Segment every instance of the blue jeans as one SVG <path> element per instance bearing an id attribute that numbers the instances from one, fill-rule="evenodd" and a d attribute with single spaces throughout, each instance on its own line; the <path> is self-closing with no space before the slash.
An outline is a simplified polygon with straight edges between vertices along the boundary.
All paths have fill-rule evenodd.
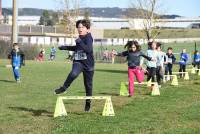
<path id="1" fill-rule="evenodd" d="M 20 69 L 19 71 L 20 67 L 18 66 L 13 66 L 13 69 L 14 77 L 16 81 L 19 80 L 20 80 Z"/>

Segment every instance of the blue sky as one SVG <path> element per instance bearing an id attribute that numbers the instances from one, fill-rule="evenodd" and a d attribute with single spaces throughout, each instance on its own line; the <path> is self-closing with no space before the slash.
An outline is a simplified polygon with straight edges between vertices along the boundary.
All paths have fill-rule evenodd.
<path id="1" fill-rule="evenodd" d="M 200 16 L 200 0 L 160 0 L 160 1 L 162 4 L 163 13 L 164 12 L 167 14 L 176 14 L 184 16 L 191 17 Z M 130 6 L 130 0 L 79 0 L 85 2 L 81 2 L 81 6 L 84 7 L 120 7 L 125 8 Z M 60 8 L 59 2 L 57 2 L 61 0 L 18 0 L 18 4 L 20 8 L 27 7 L 37 8 L 48 9 L 52 9 L 56 10 Z M 2 0 L 2 7 L 11 7 L 12 5 L 12 0 Z"/>

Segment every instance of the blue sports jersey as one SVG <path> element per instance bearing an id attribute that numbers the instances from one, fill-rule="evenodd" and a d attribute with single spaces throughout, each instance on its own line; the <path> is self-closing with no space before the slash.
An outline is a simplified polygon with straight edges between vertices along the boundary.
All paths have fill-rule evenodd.
<path id="1" fill-rule="evenodd" d="M 179 64 L 184 65 L 186 65 L 187 61 L 188 61 L 189 57 L 187 53 L 181 53 L 180 58 Z"/>
<path id="2" fill-rule="evenodd" d="M 200 62 L 200 54 L 195 54 L 193 58 L 194 60 L 194 62 Z"/>
<path id="3" fill-rule="evenodd" d="M 56 53 L 56 49 L 55 48 L 51 48 L 51 55 L 55 55 Z"/>
<path id="4" fill-rule="evenodd" d="M 24 55 L 22 51 L 20 49 L 17 53 L 16 50 L 13 49 L 10 53 L 9 56 L 11 59 L 11 63 L 13 67 L 20 67 L 23 63 L 24 65 L 23 61 L 24 63 Z"/>

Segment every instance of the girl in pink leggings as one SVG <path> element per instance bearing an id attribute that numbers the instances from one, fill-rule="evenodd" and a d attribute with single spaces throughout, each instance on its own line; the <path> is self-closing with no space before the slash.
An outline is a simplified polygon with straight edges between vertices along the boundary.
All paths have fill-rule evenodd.
<path id="1" fill-rule="evenodd" d="M 119 56 L 125 56 L 127 57 L 128 65 L 128 71 L 129 87 L 129 97 L 133 96 L 134 94 L 134 74 L 136 78 L 139 83 L 141 83 L 144 79 L 144 71 L 142 69 L 142 64 L 143 64 L 141 56 L 145 58 L 150 61 L 151 59 L 152 61 L 152 58 L 145 55 L 141 52 L 141 48 L 137 41 L 128 41 L 124 48 L 125 48 L 128 50 L 121 53 L 116 54 Z"/>

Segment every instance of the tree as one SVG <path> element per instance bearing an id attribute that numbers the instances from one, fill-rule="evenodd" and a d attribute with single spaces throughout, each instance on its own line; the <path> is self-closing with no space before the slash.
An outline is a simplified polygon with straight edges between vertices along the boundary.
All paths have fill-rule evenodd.
<path id="1" fill-rule="evenodd" d="M 76 26 L 75 28 L 76 21 L 79 15 L 79 0 L 61 0 L 60 3 L 62 6 L 61 12 L 62 14 L 62 18 L 60 24 L 64 27 L 65 31 L 65 33 L 71 37 L 73 37 L 75 34 Z"/>
<path id="2" fill-rule="evenodd" d="M 160 28 L 154 28 L 157 26 L 155 25 L 159 18 L 159 17 L 160 16 L 155 13 L 159 11 L 157 11 L 159 6 L 160 5 L 159 0 L 132 0 L 133 4 L 132 4 L 134 9 L 137 9 L 137 12 L 133 12 L 129 11 L 129 15 L 134 14 L 137 18 L 141 18 L 142 20 L 142 24 L 143 28 L 142 31 L 145 35 L 148 41 L 151 39 L 155 39 L 160 33 Z M 141 35 L 141 32 L 140 33 Z"/>
<path id="3" fill-rule="evenodd" d="M 86 9 L 85 8 L 84 15 L 84 19 L 85 19 L 89 20 L 90 16 L 90 12 Z"/>
<path id="4" fill-rule="evenodd" d="M 59 22 L 59 17 L 58 12 L 53 12 L 52 15 L 51 19 L 54 26 L 55 25 Z"/>
<path id="5" fill-rule="evenodd" d="M 53 12 L 51 15 L 48 10 L 44 10 L 41 17 L 40 18 L 39 25 L 51 26 L 55 25 L 58 21 L 58 17 L 57 13 Z"/>
<path id="6" fill-rule="evenodd" d="M 44 10 L 41 17 L 40 18 L 39 25 L 43 25 L 47 26 L 51 23 L 50 20 L 50 16 L 48 10 Z"/>

